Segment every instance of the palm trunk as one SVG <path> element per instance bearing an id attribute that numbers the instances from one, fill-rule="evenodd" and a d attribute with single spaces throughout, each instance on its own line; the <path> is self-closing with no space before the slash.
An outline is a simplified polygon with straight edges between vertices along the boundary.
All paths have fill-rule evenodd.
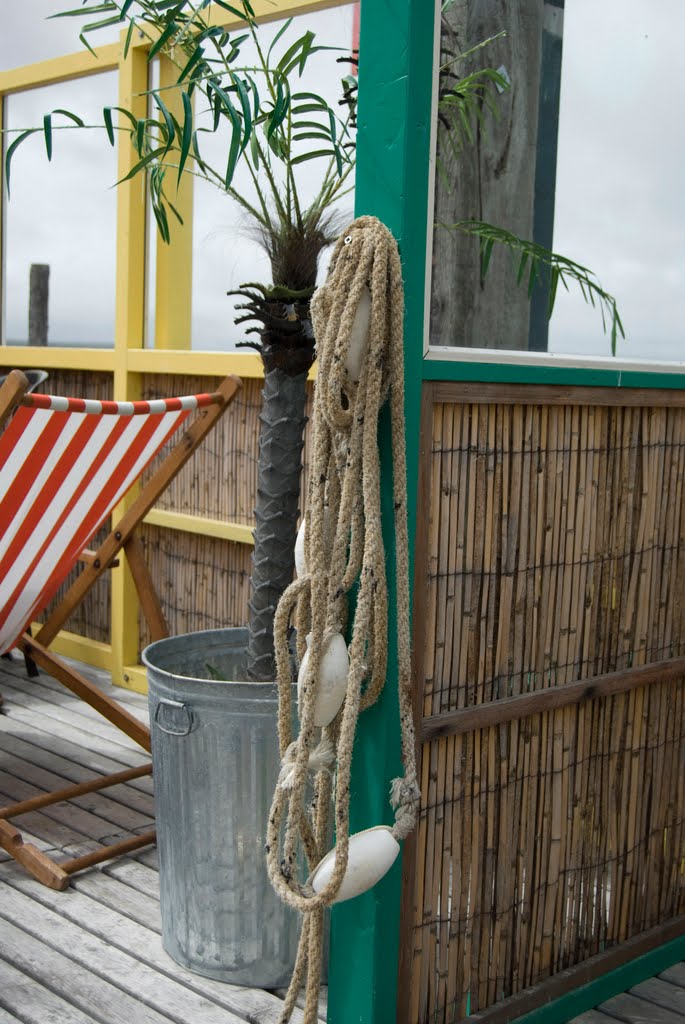
<path id="1" fill-rule="evenodd" d="M 294 549 L 299 511 L 300 485 L 304 427 L 307 371 L 293 377 L 274 367 L 265 371 L 259 452 L 253 562 L 249 608 L 249 636 L 247 658 L 247 675 L 253 681 L 265 681 L 276 679 L 273 644 L 273 618 L 280 596 L 292 580 L 294 567 Z"/>

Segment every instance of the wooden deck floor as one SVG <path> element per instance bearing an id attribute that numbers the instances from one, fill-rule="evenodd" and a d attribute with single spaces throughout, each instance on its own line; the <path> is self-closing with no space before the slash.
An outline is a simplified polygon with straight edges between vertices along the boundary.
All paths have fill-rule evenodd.
<path id="1" fill-rule="evenodd" d="M 25 1024 L 206 1024 L 276 1024 L 283 1004 L 278 994 L 217 983 L 187 971 L 172 961 L 162 948 L 156 849 L 149 848 L 75 876 L 70 889 L 58 894 L 36 883 L 0 849 L 0 1024 L 19 1021 Z M 21 661 L 0 661 L 0 693 L 5 697 L 0 712 L 0 805 L 93 777 L 93 773 L 118 771 L 147 761 L 140 749 L 45 674 L 28 681 Z M 153 822 L 152 779 L 142 779 L 24 816 L 16 821 L 39 848 L 75 856 L 93 849 L 96 841 L 114 841 L 124 834 L 148 831 Z M 681 964 L 576 1018 L 573 1024 L 685 1024 L 685 964 Z M 117 688 L 113 693 L 134 715 L 147 719 L 147 699 Z M 88 673 L 109 689 L 107 676 L 89 669 Z M 322 999 L 320 1018 L 325 1021 L 325 1005 Z M 298 1011 L 292 1020 L 302 1021 Z"/>
<path id="2" fill-rule="evenodd" d="M 278 994 L 213 982 L 179 967 L 162 949 L 156 849 L 149 848 L 74 876 L 71 888 L 61 894 L 36 883 L 0 848 L 0 1024 L 17 1021 L 27 1024 L 236 1024 L 277 1024 L 283 1004 Z M 146 762 L 144 752 L 44 673 L 36 680 L 27 680 L 22 661 L 0 660 L 0 676 L 0 805 L 93 777 L 94 772 L 114 772 Z M 116 840 L 123 833 L 148 831 L 153 823 L 152 779 L 144 778 L 23 816 L 15 821 L 39 848 L 75 856 L 93 849 L 96 841 Z M 147 719 L 147 700 L 117 688 L 114 695 L 141 719 Z M 326 1020 L 323 1000 L 320 1017 Z M 302 1021 L 300 1011 L 292 1019 Z"/>
<path id="3" fill-rule="evenodd" d="M 581 1015 L 574 1020 L 571 1024 L 614 1024 L 617 1020 L 630 1024 L 683 1024 L 685 1020 L 685 963 L 679 963 L 663 972 L 659 977 L 650 979 L 637 985 L 629 991 L 606 1001 L 597 1008 Z"/>

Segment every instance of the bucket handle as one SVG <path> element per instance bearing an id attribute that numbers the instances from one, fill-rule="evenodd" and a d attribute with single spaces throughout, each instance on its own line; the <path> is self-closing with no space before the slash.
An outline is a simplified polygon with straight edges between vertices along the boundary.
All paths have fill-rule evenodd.
<path id="1" fill-rule="evenodd" d="M 193 717 L 192 710 L 185 704 L 181 702 L 165 698 L 160 698 L 155 710 L 154 721 L 163 732 L 169 735 L 182 736 L 186 736 L 191 732 L 193 725 Z M 159 719 L 164 705 L 176 709 L 183 709 L 187 718 L 187 727 L 183 729 L 166 728 Z"/>

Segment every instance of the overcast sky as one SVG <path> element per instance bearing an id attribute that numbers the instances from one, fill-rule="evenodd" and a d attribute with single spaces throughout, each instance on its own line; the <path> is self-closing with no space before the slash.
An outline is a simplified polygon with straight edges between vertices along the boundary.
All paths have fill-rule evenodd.
<path id="1" fill-rule="evenodd" d="M 682 40 L 685 36 L 684 0 L 566 0 L 554 249 L 594 269 L 605 288 L 617 297 L 628 337 L 618 350 L 625 357 L 682 360 L 685 316 L 685 192 L 682 181 L 685 158 L 685 77 L 680 69 Z M 13 164 L 12 198 L 7 210 L 7 281 L 5 309 L 7 337 L 25 338 L 28 273 L 32 261 L 51 264 L 51 341 L 111 342 L 113 332 L 115 169 L 114 155 L 102 138 L 71 132 L 56 139 L 52 165 L 48 168 L 40 138 L 30 139 Z M 193 347 L 226 348 L 238 337 L 231 325 L 233 313 L 225 292 L 245 280 L 266 278 L 268 271 L 255 246 L 248 242 L 234 205 L 205 186 L 196 190 L 194 238 Z M 47 14 L 68 6 L 63 0 L 0 0 L 4 24 L 0 40 L 1 69 L 79 49 L 74 21 L 44 21 Z M 116 102 L 114 74 L 9 98 L 7 115 L 11 128 L 40 124 L 43 113 L 55 107 L 67 107 L 87 118 L 101 118 L 101 106 Z M 552 350 L 573 353 L 609 354 L 597 312 L 586 307 L 577 291 L 567 295 L 560 289 L 550 332 Z M 317 32 L 317 41 L 348 47 L 351 37 L 351 7 L 306 16 L 303 21 Z M 335 101 L 340 70 L 325 59 L 319 66 L 314 86 Z"/>

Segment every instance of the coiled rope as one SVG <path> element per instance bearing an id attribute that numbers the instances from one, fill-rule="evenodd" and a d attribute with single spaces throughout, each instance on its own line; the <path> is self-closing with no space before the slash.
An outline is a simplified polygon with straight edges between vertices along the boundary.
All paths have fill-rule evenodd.
<path id="1" fill-rule="evenodd" d="M 396 810 L 392 835 L 399 841 L 413 829 L 419 803 L 410 681 L 410 654 L 403 348 L 403 290 L 400 260 L 395 239 L 376 217 L 360 217 L 349 226 L 335 246 L 325 284 L 313 295 L 312 314 L 319 364 L 313 411 L 313 453 L 306 518 L 305 557 L 307 570 L 284 592 L 275 615 L 274 631 L 279 687 L 279 738 L 283 768 L 274 794 L 267 831 L 267 864 L 271 883 L 284 901 L 305 915 L 295 969 L 281 1020 L 289 1020 L 306 973 L 305 1024 L 315 1024 L 321 976 L 323 913 L 339 892 L 348 865 L 350 776 L 358 714 L 376 702 L 385 682 L 387 666 L 388 604 L 385 558 L 381 528 L 381 496 L 378 428 L 380 409 L 389 400 L 392 442 L 399 707 L 404 778 L 392 782 L 391 800 Z M 348 597 L 356 588 L 344 703 L 331 722 L 320 730 L 314 723 L 321 663 L 331 637 L 348 629 Z M 319 892 L 297 877 L 303 849 L 311 872 L 320 863 L 330 843 L 330 813 L 333 794 L 336 841 L 335 864 L 329 880 Z M 297 627 L 297 656 L 302 661 L 308 636 L 308 663 L 298 699 L 299 734 L 292 738 L 292 662 L 288 639 L 290 623 Z M 357 382 L 346 367 L 360 303 L 371 295 L 368 333 Z"/>

